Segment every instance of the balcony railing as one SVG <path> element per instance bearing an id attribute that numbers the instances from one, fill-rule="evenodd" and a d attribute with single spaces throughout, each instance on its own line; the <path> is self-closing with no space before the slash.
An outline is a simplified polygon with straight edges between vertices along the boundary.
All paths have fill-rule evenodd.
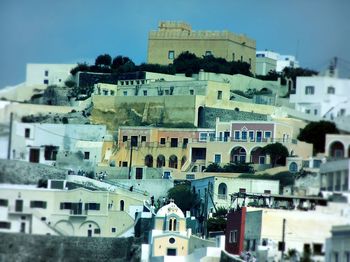
<path id="1" fill-rule="evenodd" d="M 70 211 L 70 215 L 73 216 L 87 216 L 88 212 L 88 210 L 78 209 L 71 209 Z"/>
<path id="2" fill-rule="evenodd" d="M 164 143 L 156 142 L 158 141 L 152 142 L 142 142 L 137 144 L 137 146 L 133 146 L 134 149 L 143 147 L 148 148 L 158 148 L 162 147 L 167 148 L 181 148 L 186 149 L 189 143 L 198 143 L 219 142 L 223 142 L 250 143 L 277 143 L 275 142 L 284 143 L 288 143 L 297 144 L 297 140 L 288 138 L 289 139 L 277 138 L 248 138 L 246 139 L 230 137 L 209 137 L 206 139 L 190 139 L 187 143 L 183 143 L 180 141 L 176 144 L 172 144 L 168 141 Z M 125 142 L 119 142 L 119 147 L 122 148 L 130 149 L 130 142 L 129 141 Z"/>

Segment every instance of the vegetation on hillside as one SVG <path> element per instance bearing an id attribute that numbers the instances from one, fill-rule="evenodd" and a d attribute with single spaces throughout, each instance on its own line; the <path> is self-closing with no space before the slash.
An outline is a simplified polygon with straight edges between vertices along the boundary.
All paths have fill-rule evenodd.
<path id="1" fill-rule="evenodd" d="M 217 58 L 211 55 L 209 56 L 198 57 L 192 53 L 184 52 L 177 57 L 172 64 L 167 65 L 151 64 L 143 63 L 137 66 L 130 58 L 123 56 L 117 56 L 112 59 L 110 55 L 106 54 L 100 55 L 96 58 L 94 65 L 89 65 L 86 63 L 81 63 L 71 70 L 71 74 L 74 75 L 79 71 L 84 72 L 113 73 L 121 73 L 141 71 L 145 71 L 169 74 L 183 73 L 187 76 L 198 73 L 200 69 L 209 72 L 231 74 L 241 74 L 249 76 L 253 76 L 250 71 L 250 66 L 247 62 L 233 61 L 229 62 L 222 58 Z"/>
<path id="2" fill-rule="evenodd" d="M 215 163 L 213 163 L 208 165 L 204 172 L 208 172 L 225 173 L 254 173 L 254 169 L 251 165 L 250 163 L 229 163 L 225 164 L 222 168 L 219 164 Z"/>

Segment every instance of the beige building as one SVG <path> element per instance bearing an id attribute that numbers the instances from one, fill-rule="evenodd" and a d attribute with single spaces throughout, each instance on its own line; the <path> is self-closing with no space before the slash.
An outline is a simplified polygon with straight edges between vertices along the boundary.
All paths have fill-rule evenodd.
<path id="1" fill-rule="evenodd" d="M 31 234 L 46 234 L 70 236 L 111 237 L 128 236 L 132 235 L 135 216 L 135 212 L 142 212 L 143 208 L 143 201 L 139 199 L 117 193 L 105 191 L 92 191 L 82 188 L 70 190 L 64 189 L 66 181 L 57 181 L 49 180 L 49 188 L 40 188 L 30 185 L 18 185 L 0 184 L 0 232 L 19 232 Z"/>
<path id="2" fill-rule="evenodd" d="M 181 22 L 159 22 L 158 31 L 152 31 L 149 33 L 148 48 L 148 63 L 166 65 L 173 62 L 173 60 L 183 52 L 188 51 L 195 54 L 198 57 L 209 55 L 226 59 L 228 61 L 241 61 L 249 63 L 251 66 L 251 71 L 255 74 L 255 63 L 256 41 L 244 35 L 240 35 L 227 31 L 218 32 L 204 31 L 193 31 L 191 26 L 189 24 Z"/>

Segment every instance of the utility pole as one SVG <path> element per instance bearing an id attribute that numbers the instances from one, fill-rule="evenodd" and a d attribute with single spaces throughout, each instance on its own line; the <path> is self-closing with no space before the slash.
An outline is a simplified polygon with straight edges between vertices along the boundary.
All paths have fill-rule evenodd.
<path id="1" fill-rule="evenodd" d="M 12 133 L 13 117 L 13 112 L 11 112 L 10 115 L 10 120 L 9 133 L 8 146 L 7 159 L 10 160 L 11 158 L 11 150 L 12 144 L 11 145 L 12 140 L 11 142 L 12 137 Z"/>
<path id="2" fill-rule="evenodd" d="M 282 235 L 281 251 L 281 261 L 284 261 L 284 257 L 285 245 L 285 229 L 286 219 L 283 219 Z"/>

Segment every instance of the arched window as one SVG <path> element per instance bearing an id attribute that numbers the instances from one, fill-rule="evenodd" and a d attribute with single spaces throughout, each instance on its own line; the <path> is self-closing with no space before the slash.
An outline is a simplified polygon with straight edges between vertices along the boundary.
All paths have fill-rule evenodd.
<path id="1" fill-rule="evenodd" d="M 152 155 L 146 155 L 145 160 L 145 165 L 148 167 L 153 167 L 153 159 Z"/>
<path id="2" fill-rule="evenodd" d="M 124 200 L 120 200 L 120 211 L 124 211 Z"/>
<path id="3" fill-rule="evenodd" d="M 289 171 L 292 173 L 296 173 L 298 171 L 298 167 L 297 163 L 293 162 L 291 162 L 289 166 Z"/>
<path id="4" fill-rule="evenodd" d="M 219 184 L 218 193 L 220 195 L 226 195 L 227 193 L 227 187 L 225 183 L 221 183 Z"/>
<path id="5" fill-rule="evenodd" d="M 169 231 L 176 231 L 177 228 L 176 221 L 177 223 L 176 218 L 170 218 L 169 221 L 169 227 L 168 225 Z"/>
<path id="6" fill-rule="evenodd" d="M 178 160 L 177 157 L 178 156 L 172 155 L 169 157 L 169 166 L 170 168 L 174 168 L 177 169 Z"/>
<path id="7" fill-rule="evenodd" d="M 165 157 L 163 155 L 159 155 L 157 158 L 157 168 L 161 168 L 161 167 L 165 166 Z"/>

